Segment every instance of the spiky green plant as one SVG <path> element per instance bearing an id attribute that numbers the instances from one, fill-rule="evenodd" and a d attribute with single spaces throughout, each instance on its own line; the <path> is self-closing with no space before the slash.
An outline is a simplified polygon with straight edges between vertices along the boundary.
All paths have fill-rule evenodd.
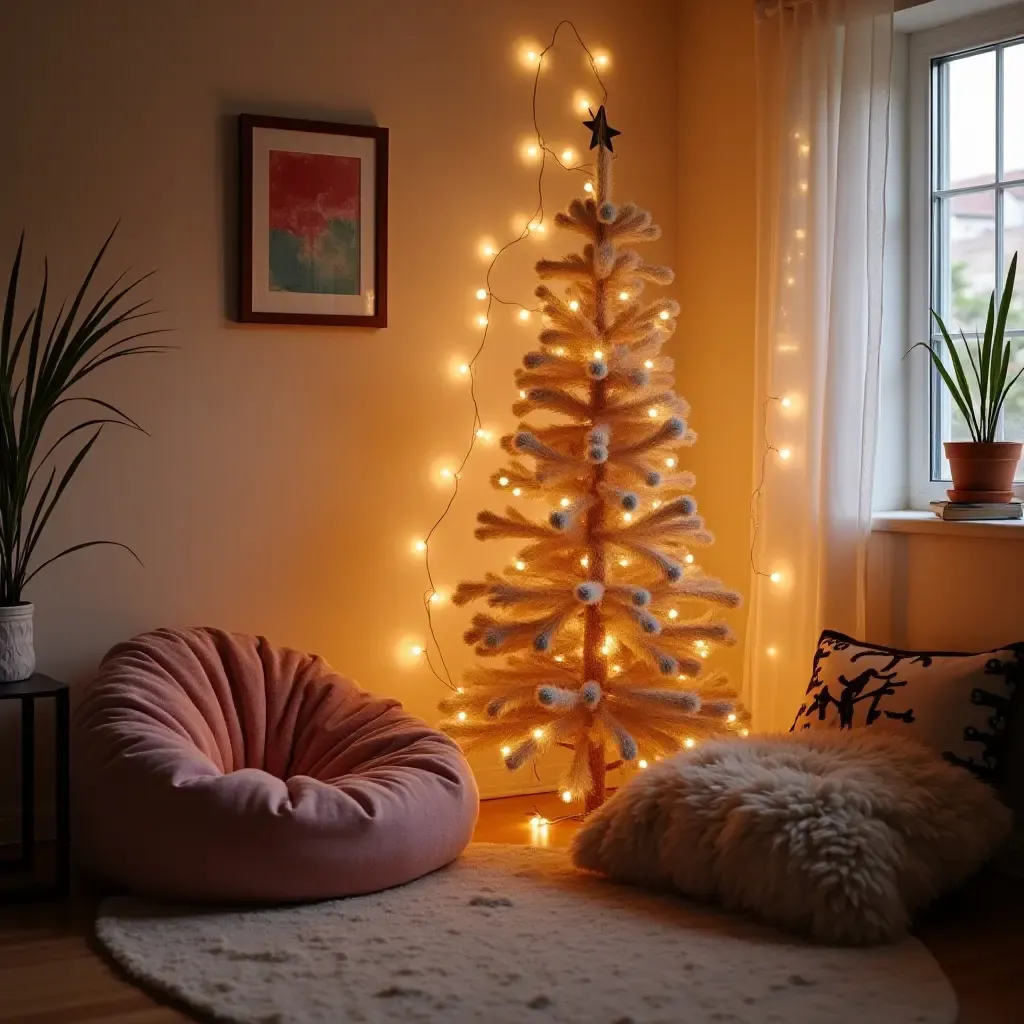
<path id="1" fill-rule="evenodd" d="M 9 278 L 0 333 L 0 606 L 20 604 L 25 587 L 38 572 L 69 553 L 100 544 L 121 547 L 138 559 L 129 546 L 113 540 L 93 540 L 77 543 L 41 561 L 33 557 L 56 505 L 107 424 L 118 425 L 145 432 L 136 421 L 104 399 L 70 392 L 103 365 L 123 357 L 164 351 L 168 346 L 133 341 L 163 332 L 157 328 L 115 336 L 124 327 L 157 312 L 144 309 L 152 299 L 125 306 L 126 297 L 151 275 L 147 274 L 122 287 L 127 271 L 118 276 L 84 312 L 87 291 L 116 230 L 116 225 L 95 257 L 69 308 L 65 300 L 47 332 L 45 324 L 49 280 L 46 262 L 39 298 L 20 327 L 16 328 L 18 288 L 24 245 L 23 232 Z M 102 412 L 64 429 L 40 455 L 48 422 L 58 409 L 78 401 Z M 87 431 L 90 435 L 58 475 L 57 451 L 68 439 Z"/>
<path id="2" fill-rule="evenodd" d="M 962 360 L 942 319 L 934 309 L 932 314 L 939 327 L 953 372 L 944 363 L 942 352 L 922 341 L 911 348 L 924 347 L 965 420 L 972 440 L 976 442 L 995 442 L 1001 410 L 1009 393 L 1024 371 L 1024 367 L 1007 383 L 1012 344 L 1005 337 L 1006 325 L 1013 293 L 1017 262 L 1016 252 L 1009 266 L 998 312 L 995 308 L 995 292 L 990 298 L 984 336 L 976 335 L 974 352 L 962 329 L 961 336 L 973 375 L 973 383 L 966 375 Z"/>

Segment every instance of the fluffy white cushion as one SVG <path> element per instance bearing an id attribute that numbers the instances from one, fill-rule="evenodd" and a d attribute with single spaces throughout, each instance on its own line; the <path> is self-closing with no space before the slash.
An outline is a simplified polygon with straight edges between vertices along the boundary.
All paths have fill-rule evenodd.
<path id="1" fill-rule="evenodd" d="M 572 844 L 574 864 L 624 882 L 672 889 L 757 914 L 766 920 L 835 944 L 866 944 L 895 940 L 907 929 L 912 913 L 977 870 L 1009 832 L 1011 815 L 989 787 L 910 740 L 871 731 L 828 731 L 746 740 L 711 741 L 694 751 L 657 763 L 631 780 L 588 818 Z"/>

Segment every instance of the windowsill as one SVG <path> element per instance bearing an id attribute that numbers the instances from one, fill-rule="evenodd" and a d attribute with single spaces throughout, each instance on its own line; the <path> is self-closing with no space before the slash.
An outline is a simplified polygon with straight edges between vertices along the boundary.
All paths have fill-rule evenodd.
<path id="1" fill-rule="evenodd" d="M 872 515 L 872 532 L 884 532 L 910 534 L 923 534 L 1016 541 L 1024 541 L 1024 520 L 957 522 L 941 520 L 929 511 L 904 510 L 896 511 L 877 512 Z"/>

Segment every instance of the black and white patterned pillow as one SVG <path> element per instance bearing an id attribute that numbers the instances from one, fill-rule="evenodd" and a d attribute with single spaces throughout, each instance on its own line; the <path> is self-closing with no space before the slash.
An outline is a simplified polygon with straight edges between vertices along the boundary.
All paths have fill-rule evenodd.
<path id="1" fill-rule="evenodd" d="M 811 679 L 791 730 L 870 727 L 901 732 L 936 750 L 948 762 L 964 767 L 988 782 L 1000 782 L 1008 751 L 1012 697 L 1024 705 L 1024 642 L 980 654 L 905 651 L 862 643 L 840 633 L 826 630 L 821 636 L 814 659 Z"/>

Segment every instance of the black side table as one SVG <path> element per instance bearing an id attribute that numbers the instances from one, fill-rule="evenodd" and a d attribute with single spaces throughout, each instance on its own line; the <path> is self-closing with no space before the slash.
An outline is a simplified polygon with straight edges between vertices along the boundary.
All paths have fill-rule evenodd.
<path id="1" fill-rule="evenodd" d="M 37 673 L 25 681 L 0 684 L 0 701 L 21 700 L 21 839 L 20 856 L 16 861 L 0 863 L 0 872 L 14 876 L 18 886 L 0 885 L 0 900 L 41 895 L 67 896 L 70 885 L 70 835 L 69 812 L 70 781 L 69 762 L 69 690 L 67 684 Z M 37 862 L 36 823 L 35 719 L 36 701 L 53 697 L 55 708 L 55 734 L 54 738 L 56 843 L 55 864 L 52 881 L 48 884 L 36 881 Z"/>

